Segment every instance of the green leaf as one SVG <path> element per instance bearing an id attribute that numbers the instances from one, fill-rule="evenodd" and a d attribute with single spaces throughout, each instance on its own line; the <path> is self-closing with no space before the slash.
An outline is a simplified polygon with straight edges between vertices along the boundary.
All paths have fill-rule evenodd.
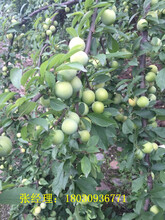
<path id="1" fill-rule="evenodd" d="M 53 67 L 57 66 L 57 65 L 61 64 L 61 59 L 66 55 L 64 54 L 59 54 L 54 56 L 49 59 L 47 65 L 48 65 L 48 69 L 46 66 L 47 70 L 49 70 Z M 46 68 L 44 71 L 45 73 Z"/>
<path id="2" fill-rule="evenodd" d="M 61 111 L 67 107 L 65 103 L 60 100 L 56 99 L 57 100 L 50 100 L 50 105 L 53 110 L 57 111 Z"/>
<path id="3" fill-rule="evenodd" d="M 133 164 L 134 158 L 134 154 L 132 151 L 132 153 L 128 155 L 126 167 L 127 169 L 131 169 L 131 168 Z"/>
<path id="4" fill-rule="evenodd" d="M 96 190 L 97 182 L 91 177 L 86 177 L 88 178 L 82 177 L 81 177 L 76 180 L 78 181 L 75 181 L 77 188 L 78 188 L 82 191 L 81 192 L 87 195 L 90 194 L 96 194 Z"/>
<path id="5" fill-rule="evenodd" d="M 27 115 L 31 113 L 34 109 L 36 107 L 36 103 L 34 102 L 26 102 L 24 103 L 18 108 L 20 116 L 22 115 L 26 115 L 27 113 Z"/>
<path id="6" fill-rule="evenodd" d="M 18 187 L 20 188 L 15 188 L 3 191 L 0 195 L 0 204 L 21 204 L 22 201 L 24 201 L 23 205 L 24 203 L 25 205 L 25 200 L 21 200 L 24 198 L 23 195 L 27 195 L 29 199 L 28 200 L 30 204 L 31 202 L 31 198 L 32 200 L 31 196 L 34 194 L 37 194 L 38 196 L 38 193 L 41 198 L 40 201 L 43 201 L 43 197 L 41 193 L 39 191 L 32 188 L 24 187 Z M 22 195 L 22 199 L 20 198 Z M 28 202 L 27 203 L 28 205 Z"/>
<path id="7" fill-rule="evenodd" d="M 160 171 L 160 179 L 162 183 L 165 183 L 165 171 Z"/>
<path id="8" fill-rule="evenodd" d="M 16 93 L 14 92 L 6 92 L 8 93 L 4 93 L 0 94 L 0 104 L 6 103 L 7 101 L 13 97 Z"/>
<path id="9" fill-rule="evenodd" d="M 89 140 L 87 144 L 88 147 L 94 147 L 98 144 L 99 138 L 100 137 L 95 135 L 93 136 L 89 139 Z"/>
<path id="10" fill-rule="evenodd" d="M 75 62 L 71 63 L 63 64 L 56 68 L 56 70 L 57 72 L 61 70 L 65 70 L 70 69 L 80 70 L 84 72 L 88 72 L 87 71 L 82 64 L 81 64 L 77 62 Z"/>
<path id="11" fill-rule="evenodd" d="M 23 75 L 21 79 L 21 84 L 24 86 L 26 83 L 29 77 L 30 77 L 34 74 L 36 70 L 35 69 L 31 69 L 31 70 L 26 71 Z"/>
<path id="12" fill-rule="evenodd" d="M 112 52 L 117 52 L 119 49 L 119 45 L 117 41 L 111 36 L 113 35 L 109 35 L 108 38 L 107 42 L 107 46 L 109 50 L 109 52 L 114 53 Z"/>
<path id="13" fill-rule="evenodd" d="M 93 57 L 97 59 L 100 61 L 100 62 L 103 67 L 106 63 L 106 55 L 104 54 L 99 54 L 96 56 Z"/>
<path id="14" fill-rule="evenodd" d="M 52 189 L 54 194 L 58 196 L 61 191 L 63 187 L 63 183 L 64 175 L 63 169 L 64 163 L 59 163 L 53 168 L 55 169 L 54 172 L 55 177 L 52 184 Z"/>
<path id="15" fill-rule="evenodd" d="M 144 178 L 145 177 L 141 176 L 140 177 L 132 181 L 132 192 L 138 192 L 139 190 L 140 189 L 141 189 L 144 183 Z"/>
<path id="16" fill-rule="evenodd" d="M 160 171 L 165 170 L 165 164 L 161 163 L 157 163 L 152 166 L 152 170 Z"/>
<path id="17" fill-rule="evenodd" d="M 154 112 L 153 112 L 149 110 L 138 110 L 140 111 L 135 111 L 134 113 L 139 116 L 146 119 L 150 119 L 154 117 L 155 116 Z"/>
<path id="18" fill-rule="evenodd" d="M 165 127 L 155 127 L 157 128 L 152 128 L 152 132 L 153 131 L 159 136 L 163 138 L 165 138 Z"/>
<path id="19" fill-rule="evenodd" d="M 90 8 L 93 4 L 94 1 L 92 0 L 86 0 L 84 4 L 85 8 L 85 10 L 89 10 L 87 9 Z"/>
<path id="20" fill-rule="evenodd" d="M 22 74 L 22 70 L 17 68 L 13 68 L 10 72 L 10 79 L 13 85 L 18 89 L 20 89 L 21 83 Z"/>
<path id="21" fill-rule="evenodd" d="M 99 75 L 95 77 L 93 81 L 93 83 L 97 84 L 106 82 L 110 80 L 110 76 L 104 75 Z"/>
<path id="22" fill-rule="evenodd" d="M 92 120 L 93 123 L 102 127 L 107 127 L 111 125 L 115 125 L 117 123 L 112 119 L 108 118 L 101 114 L 94 113 L 90 113 L 89 115 L 88 113 L 88 117 Z"/>
<path id="23" fill-rule="evenodd" d="M 135 213 L 127 213 L 129 214 L 124 214 L 124 215 L 121 220 L 134 220 L 138 215 Z"/>
<path id="24" fill-rule="evenodd" d="M 44 77 L 48 64 L 48 60 L 46 61 L 45 62 L 41 64 L 40 69 L 41 78 L 42 77 Z"/>
<path id="25" fill-rule="evenodd" d="M 48 123 L 46 119 L 40 118 L 36 118 L 29 121 L 29 122 L 36 125 L 40 125 L 42 127 L 46 130 L 48 130 Z"/>
<path id="26" fill-rule="evenodd" d="M 143 202 L 144 204 L 144 200 L 143 199 L 139 199 L 136 204 L 135 213 L 137 213 L 139 216 L 144 205 Z"/>
<path id="27" fill-rule="evenodd" d="M 92 16 L 93 12 L 94 11 L 90 11 L 86 12 L 86 13 L 81 20 L 78 27 L 78 35 L 81 36 L 82 32 L 82 28 L 90 17 Z"/>
<path id="28" fill-rule="evenodd" d="M 133 54 L 130 52 L 119 52 L 118 50 L 118 52 L 107 54 L 107 58 L 111 59 L 112 58 L 127 58 L 129 56 Z"/>
<path id="29" fill-rule="evenodd" d="M 165 88 L 165 68 L 164 68 L 160 70 L 156 77 L 156 82 L 157 86 L 161 89 L 162 92 Z"/>
<path id="30" fill-rule="evenodd" d="M 128 119 L 123 123 L 122 128 L 122 130 L 124 134 L 128 134 L 131 133 L 132 135 L 134 127 L 134 123 L 129 119 Z"/>
<path id="31" fill-rule="evenodd" d="M 77 31 L 72 27 L 68 27 L 70 28 L 66 28 L 66 31 L 73 37 L 77 37 L 78 35 Z"/>
<path id="32" fill-rule="evenodd" d="M 45 79 L 48 84 L 49 87 L 53 89 L 55 85 L 55 77 L 53 73 L 46 71 L 45 75 Z"/>
<path id="33" fill-rule="evenodd" d="M 87 158 L 89 157 L 84 156 L 81 161 L 81 169 L 85 176 L 85 177 L 89 177 L 88 176 L 91 171 L 91 164 L 89 159 Z"/>

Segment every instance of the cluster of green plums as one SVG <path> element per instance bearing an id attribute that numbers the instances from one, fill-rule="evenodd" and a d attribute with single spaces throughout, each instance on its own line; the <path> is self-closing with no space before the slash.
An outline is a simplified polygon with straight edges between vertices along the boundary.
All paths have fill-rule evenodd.
<path id="1" fill-rule="evenodd" d="M 56 27 L 54 27 L 58 25 L 58 22 L 56 21 L 54 21 L 54 25 L 51 24 L 52 22 L 50 18 L 46 18 L 44 24 L 43 25 L 43 29 L 44 29 L 47 36 L 51 36 L 53 32 L 54 33 L 56 31 Z"/>

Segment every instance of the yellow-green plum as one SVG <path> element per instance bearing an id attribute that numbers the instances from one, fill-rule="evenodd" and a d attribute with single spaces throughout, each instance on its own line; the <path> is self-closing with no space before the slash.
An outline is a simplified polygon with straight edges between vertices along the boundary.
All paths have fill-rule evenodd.
<path id="1" fill-rule="evenodd" d="M 87 104 L 83 102 L 82 102 L 78 104 L 80 105 L 79 106 L 83 104 L 84 108 L 84 111 L 80 114 L 83 116 L 87 115 L 89 111 L 89 108 Z"/>
<path id="2" fill-rule="evenodd" d="M 76 76 L 71 80 L 71 84 L 74 92 L 76 92 L 80 91 L 80 90 L 82 87 L 82 83 L 80 79 L 78 79 L 80 78 Z"/>
<path id="3" fill-rule="evenodd" d="M 142 31 L 146 30 L 148 26 L 148 21 L 145 19 L 140 19 L 137 24 L 137 30 Z"/>
<path id="4" fill-rule="evenodd" d="M 12 149 L 12 143 L 10 139 L 6 136 L 0 136 L 0 157 L 4 157 L 10 154 L 10 153 Z"/>
<path id="5" fill-rule="evenodd" d="M 68 118 L 64 120 L 61 127 L 63 132 L 66 134 L 70 135 L 76 132 L 78 127 L 78 124 L 72 119 Z"/>
<path id="6" fill-rule="evenodd" d="M 158 148 L 158 145 L 156 143 L 152 143 L 154 151 L 155 149 L 155 152 Z"/>
<path id="7" fill-rule="evenodd" d="M 157 98 L 154 94 L 149 94 L 149 100 L 152 101 L 156 101 L 156 97 Z"/>
<path id="8" fill-rule="evenodd" d="M 148 91 L 150 91 L 148 92 L 153 94 L 156 93 L 156 87 L 155 86 L 151 86 Z"/>
<path id="9" fill-rule="evenodd" d="M 120 94 L 116 94 L 113 101 L 115 105 L 116 104 L 120 104 L 122 101 L 122 96 Z"/>
<path id="10" fill-rule="evenodd" d="M 144 158 L 144 153 L 139 149 L 137 149 L 135 153 L 136 158 L 141 160 L 142 159 Z"/>
<path id="11" fill-rule="evenodd" d="M 64 133 L 60 130 L 54 130 L 53 135 L 53 143 L 56 144 L 61 144 L 63 142 L 64 138 Z"/>
<path id="12" fill-rule="evenodd" d="M 82 95 L 82 98 L 83 102 L 87 104 L 87 105 L 91 105 L 95 100 L 95 93 L 91 90 L 87 89 L 89 90 L 85 90 Z"/>
<path id="13" fill-rule="evenodd" d="M 80 118 L 78 114 L 74 112 L 69 111 L 68 113 L 68 117 L 73 120 L 78 124 L 80 120 Z"/>
<path id="14" fill-rule="evenodd" d="M 80 50 L 81 48 L 82 52 L 85 48 L 85 44 L 84 40 L 79 37 L 74 37 L 74 39 L 73 37 L 69 43 L 69 48 L 71 49 L 76 46 L 80 46 Z"/>
<path id="15" fill-rule="evenodd" d="M 155 215 L 159 213 L 160 210 L 159 209 L 156 205 L 154 205 L 150 208 L 150 212 L 154 213 Z"/>
<path id="16" fill-rule="evenodd" d="M 148 72 L 146 76 L 145 75 L 145 79 L 147 82 L 151 82 L 155 81 L 156 78 L 156 74 L 153 72 Z"/>
<path id="17" fill-rule="evenodd" d="M 71 56 L 70 59 L 71 62 L 77 62 L 85 66 L 88 62 L 88 56 L 84 51 L 80 51 L 76 53 Z"/>
<path id="18" fill-rule="evenodd" d="M 153 150 L 153 144 L 149 142 L 148 142 L 144 144 L 143 147 L 142 151 L 145 153 L 149 153 L 148 154 L 152 152 Z"/>
<path id="19" fill-rule="evenodd" d="M 116 14 L 113 10 L 109 9 L 106 9 L 102 14 L 101 19 L 103 23 L 103 24 L 108 25 L 110 25 L 114 23 L 116 19 Z"/>
<path id="20" fill-rule="evenodd" d="M 51 25 L 50 28 L 50 29 L 53 33 L 56 29 L 54 25 Z"/>
<path id="21" fill-rule="evenodd" d="M 137 101 L 137 105 L 142 108 L 144 108 L 148 106 L 149 104 L 149 99 L 147 97 L 143 96 L 141 96 Z"/>
<path id="22" fill-rule="evenodd" d="M 96 97 L 96 100 L 100 101 L 104 101 L 108 99 L 108 94 L 107 90 L 104 89 L 104 88 L 101 88 L 97 89 L 95 93 Z"/>
<path id="23" fill-rule="evenodd" d="M 98 101 L 94 102 L 92 105 L 92 109 L 94 113 L 98 113 L 99 114 L 103 113 L 104 109 L 104 104 L 102 102 Z"/>
<path id="24" fill-rule="evenodd" d="M 70 83 L 68 82 L 57 82 L 55 85 L 55 92 L 56 96 L 62 99 L 69 99 L 71 97 L 73 93 L 73 89 Z"/>
<path id="25" fill-rule="evenodd" d="M 81 130 L 83 131 L 79 131 L 80 138 L 82 142 L 87 142 L 90 138 L 90 134 L 88 130 Z"/>
<path id="26" fill-rule="evenodd" d="M 151 68 L 150 71 L 156 73 L 158 72 L 158 69 L 156 65 L 149 65 L 149 68 Z"/>
<path id="27" fill-rule="evenodd" d="M 70 81 L 76 76 L 77 72 L 77 70 L 71 69 L 65 69 L 67 70 L 62 70 L 57 73 L 60 75 L 62 75 L 63 79 L 63 80 Z"/>

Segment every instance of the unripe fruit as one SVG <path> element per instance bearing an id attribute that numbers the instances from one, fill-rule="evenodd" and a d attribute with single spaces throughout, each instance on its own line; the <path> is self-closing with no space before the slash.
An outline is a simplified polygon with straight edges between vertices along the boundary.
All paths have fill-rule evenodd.
<path id="1" fill-rule="evenodd" d="M 142 159 L 144 158 L 144 153 L 139 149 L 137 149 L 135 153 L 136 158 L 141 160 Z"/>
<path id="2" fill-rule="evenodd" d="M 153 205 L 150 209 L 151 212 L 155 214 L 155 215 L 159 213 L 159 210 L 157 206 L 155 205 Z"/>
<path id="3" fill-rule="evenodd" d="M 158 16 L 157 11 L 149 11 L 147 14 L 147 16 L 150 16 L 156 19 L 158 18 Z"/>
<path id="4" fill-rule="evenodd" d="M 156 101 L 156 97 L 157 98 L 154 94 L 150 94 L 149 97 L 150 101 Z"/>
<path id="5" fill-rule="evenodd" d="M 84 40 L 79 37 L 74 37 L 74 39 L 73 37 L 69 43 L 69 48 L 71 49 L 76 46 L 81 46 L 81 48 L 82 52 L 85 48 L 85 44 Z"/>
<path id="6" fill-rule="evenodd" d="M 7 76 L 7 72 L 3 72 L 2 74 L 3 76 Z"/>
<path id="7" fill-rule="evenodd" d="M 156 65 L 151 65 L 148 67 L 152 69 L 149 71 L 156 73 L 158 72 L 158 69 Z"/>
<path id="8" fill-rule="evenodd" d="M 65 10 L 66 13 L 70 12 L 70 8 L 68 7 L 66 7 Z"/>
<path id="9" fill-rule="evenodd" d="M 95 100 L 95 93 L 91 90 L 87 90 L 83 92 L 82 97 L 83 102 L 87 104 L 87 105 L 91 105 Z"/>
<path id="10" fill-rule="evenodd" d="M 49 26 L 45 24 L 44 23 L 43 28 L 44 30 L 48 30 L 49 28 Z"/>
<path id="11" fill-rule="evenodd" d="M 2 71 L 5 72 L 7 71 L 7 67 L 5 66 L 3 66 Z"/>
<path id="12" fill-rule="evenodd" d="M 42 97 L 40 98 L 40 102 L 43 106 L 48 107 L 50 104 L 50 99 L 48 98 L 44 99 L 46 98 Z"/>
<path id="13" fill-rule="evenodd" d="M 17 133 L 17 138 L 20 138 L 21 137 L 21 133 Z"/>
<path id="14" fill-rule="evenodd" d="M 103 88 L 105 85 L 105 83 L 100 83 L 93 86 L 94 89 Z"/>
<path id="15" fill-rule="evenodd" d="M 68 118 L 64 120 L 62 124 L 62 131 L 66 134 L 70 135 L 76 132 L 78 127 L 77 123 L 73 120 L 69 118 Z"/>
<path id="16" fill-rule="evenodd" d="M 151 82 L 155 81 L 156 78 L 156 74 L 153 72 L 148 72 L 146 76 L 145 75 L 145 79 L 147 82 Z"/>
<path id="17" fill-rule="evenodd" d="M 23 184 L 28 180 L 26 179 L 24 179 L 20 182 Z"/>
<path id="18" fill-rule="evenodd" d="M 137 24 L 137 30 L 140 31 L 145 31 L 143 30 L 147 29 L 148 25 L 148 23 L 146 19 L 140 19 Z"/>
<path id="19" fill-rule="evenodd" d="M 99 114 L 103 113 L 104 109 L 104 104 L 102 102 L 98 101 L 94 102 L 92 105 L 92 109 L 94 113 L 98 113 Z"/>
<path id="20" fill-rule="evenodd" d="M 80 121 L 80 129 L 85 130 L 87 129 L 85 124 L 81 119 Z M 87 117 L 85 117 L 81 118 L 87 120 L 91 125 L 91 120 Z"/>
<path id="21" fill-rule="evenodd" d="M 55 26 L 51 25 L 49 29 L 53 32 L 56 30 Z"/>
<path id="22" fill-rule="evenodd" d="M 144 108 L 148 106 L 149 104 L 149 99 L 147 97 L 143 96 L 141 96 L 137 101 L 137 105 L 142 108 Z"/>
<path id="23" fill-rule="evenodd" d="M 108 99 L 108 93 L 104 88 L 100 88 L 96 90 L 95 94 L 96 96 L 96 100 L 100 101 L 104 101 Z"/>
<path id="24" fill-rule="evenodd" d="M 76 53 L 71 56 L 70 59 L 71 62 L 76 62 L 80 63 L 85 66 L 88 62 L 88 56 L 85 52 L 81 51 L 80 51 Z"/>
<path id="25" fill-rule="evenodd" d="M 21 148 L 20 151 L 21 153 L 25 153 L 26 150 L 23 148 Z"/>
<path id="26" fill-rule="evenodd" d="M 114 98 L 114 102 L 113 100 L 114 104 L 120 104 L 122 101 L 122 96 L 120 94 L 116 94 Z"/>
<path id="27" fill-rule="evenodd" d="M 157 122 L 156 121 L 154 122 L 150 125 L 154 128 L 158 127 L 157 126 Z"/>
<path id="28" fill-rule="evenodd" d="M 42 202 L 40 205 L 41 209 L 45 209 L 46 207 L 46 203 Z"/>
<path id="29" fill-rule="evenodd" d="M 133 99 L 130 98 L 128 101 L 130 106 L 134 107 L 135 105 L 136 107 L 137 99 L 136 97 Z"/>
<path id="30" fill-rule="evenodd" d="M 149 122 L 153 122 L 156 121 L 156 116 L 150 119 L 149 118 Z"/>
<path id="31" fill-rule="evenodd" d="M 48 25 L 52 24 L 51 23 L 51 19 L 50 18 L 46 18 L 45 23 Z"/>
<path id="32" fill-rule="evenodd" d="M 68 82 L 57 82 L 55 86 L 55 92 L 56 96 L 62 99 L 68 99 L 72 96 L 73 92 L 73 89 L 70 83 Z"/>
<path id="33" fill-rule="evenodd" d="M 4 136 L 0 136 L 0 157 L 4 157 L 10 154 L 10 153 L 12 149 L 12 143 L 10 139 L 8 137 Z"/>
<path id="34" fill-rule="evenodd" d="M 117 114 L 119 115 L 115 116 L 115 119 L 118 121 L 123 121 L 124 117 L 122 114 Z"/>
<path id="35" fill-rule="evenodd" d="M 76 92 L 80 91 L 80 90 L 82 87 L 82 83 L 80 79 L 78 79 L 80 78 L 76 76 L 72 79 L 71 84 L 74 92 Z"/>
<path id="36" fill-rule="evenodd" d="M 4 91 L 5 93 L 9 92 L 9 89 L 5 89 Z"/>
<path id="37" fill-rule="evenodd" d="M 64 70 L 58 71 L 60 72 L 57 74 L 61 74 L 64 80 L 70 81 L 76 76 L 77 72 L 77 70 L 71 69 L 66 69 L 68 70 Z"/>
<path id="38" fill-rule="evenodd" d="M 111 67 L 116 69 L 119 65 L 120 64 L 116 61 L 112 61 Z"/>
<path id="39" fill-rule="evenodd" d="M 150 91 L 148 92 L 153 94 L 156 93 L 156 87 L 155 86 L 151 86 L 148 91 Z"/>
<path id="40" fill-rule="evenodd" d="M 158 145 L 156 143 L 152 143 L 154 151 L 155 149 L 155 152 L 158 148 Z"/>
<path id="41" fill-rule="evenodd" d="M 89 131 L 85 130 L 81 130 L 83 131 L 79 131 L 81 141 L 84 142 L 88 142 L 89 138 L 90 140 L 90 135 Z"/>
<path id="42" fill-rule="evenodd" d="M 54 25 L 57 26 L 58 24 L 58 22 L 56 21 L 54 21 Z"/>
<path id="43" fill-rule="evenodd" d="M 36 216 L 41 212 L 41 208 L 42 207 L 39 206 L 35 207 L 33 211 L 33 215 Z"/>
<path id="44" fill-rule="evenodd" d="M 47 30 L 46 33 L 46 35 L 50 36 L 51 34 L 52 36 L 52 31 L 51 30 Z"/>
<path id="45" fill-rule="evenodd" d="M 153 37 L 151 41 L 151 44 L 154 46 L 161 46 L 162 45 L 162 41 L 158 38 L 157 37 Z"/>
<path id="46" fill-rule="evenodd" d="M 85 103 L 83 103 L 84 107 L 84 112 L 80 114 L 83 116 L 87 115 L 89 111 L 88 105 Z M 80 102 L 80 104 L 81 104 L 81 103 Z"/>
<path id="47" fill-rule="evenodd" d="M 158 3 L 158 0 L 151 0 L 151 6 L 152 6 Z"/>
<path id="48" fill-rule="evenodd" d="M 107 9 L 103 12 L 103 13 L 101 17 L 101 19 L 103 23 L 103 24 L 108 25 L 110 25 L 114 23 L 116 19 L 116 14 L 113 10 Z"/>
<path id="49" fill-rule="evenodd" d="M 56 144 L 61 144 L 63 142 L 64 138 L 64 133 L 60 130 L 54 130 L 53 135 L 53 143 Z"/>
<path id="50" fill-rule="evenodd" d="M 153 172 L 151 172 L 151 176 L 154 181 L 155 177 L 155 176 Z"/>
<path id="51" fill-rule="evenodd" d="M 153 151 L 153 147 L 152 143 L 148 142 L 143 145 L 144 148 L 141 150 L 145 153 L 151 153 Z"/>
<path id="52" fill-rule="evenodd" d="M 74 112 L 69 111 L 68 113 L 68 117 L 73 120 L 78 124 L 80 120 L 80 118 L 78 114 Z"/>
<path id="53" fill-rule="evenodd" d="M 6 35 L 7 39 L 11 40 L 13 38 L 13 34 L 11 33 Z"/>

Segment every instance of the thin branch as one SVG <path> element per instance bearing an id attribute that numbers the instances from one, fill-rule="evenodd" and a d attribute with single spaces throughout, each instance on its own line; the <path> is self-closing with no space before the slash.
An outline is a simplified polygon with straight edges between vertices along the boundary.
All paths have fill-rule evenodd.
<path id="1" fill-rule="evenodd" d="M 42 62 L 42 55 L 46 47 L 50 46 L 49 45 L 47 42 L 42 48 L 40 53 L 39 56 L 38 66 L 40 66 Z"/>
<path id="2" fill-rule="evenodd" d="M 34 102 L 38 101 L 42 95 L 43 94 L 38 93 L 40 94 L 38 94 L 34 97 L 33 98 L 31 101 Z"/>
<path id="3" fill-rule="evenodd" d="M 101 36 L 100 40 L 100 44 L 103 50 L 103 53 L 106 54 L 106 51 L 104 45 L 103 38 Z M 107 65 L 110 69 L 110 66 L 107 58 L 106 60 Z"/>
<path id="4" fill-rule="evenodd" d="M 57 126 L 59 122 L 60 123 L 64 117 L 66 113 L 67 109 L 64 109 L 63 112 L 59 118 L 54 124 L 54 126 Z"/>

